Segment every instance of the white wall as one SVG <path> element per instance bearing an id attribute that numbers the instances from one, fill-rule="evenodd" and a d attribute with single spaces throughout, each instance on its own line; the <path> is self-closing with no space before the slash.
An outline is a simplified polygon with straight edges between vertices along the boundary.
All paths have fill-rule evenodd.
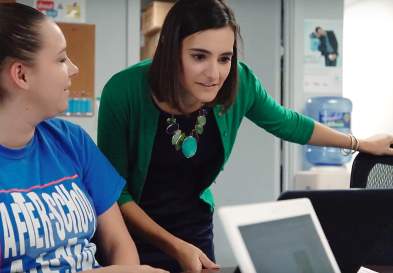
<path id="1" fill-rule="evenodd" d="M 256 126 L 248 120 L 244 119 L 235 145 L 230 158 L 213 188 L 216 199 L 217 207 L 224 205 L 266 201 L 275 199 L 280 192 L 280 153 L 279 140 Z M 249 65 L 267 88 L 269 92 L 275 99 L 280 100 L 280 25 L 281 0 L 228 0 L 229 5 L 233 8 L 244 40 L 244 55 L 242 59 Z M 237 264 L 216 213 L 214 220 L 215 228 L 214 230 L 217 262 L 223 266 L 232 266 Z"/>
<path id="2" fill-rule="evenodd" d="M 96 54 L 95 63 L 95 96 L 99 97 L 105 84 L 113 74 L 127 67 L 129 50 L 128 47 L 128 0 L 122 0 L 110 1 L 102 0 L 86 0 L 86 23 L 92 24 L 96 24 L 95 45 Z M 67 117 L 67 119 L 79 124 L 85 129 L 94 140 L 96 140 L 97 132 L 97 117 L 98 109 L 96 108 L 94 117 Z M 136 39 L 139 45 L 139 34 Z M 135 3 L 140 1 L 134 0 Z"/>
<path id="3" fill-rule="evenodd" d="M 344 95 L 352 100 L 353 104 L 352 123 L 353 133 L 359 137 L 366 137 L 379 132 L 393 133 L 393 79 L 392 75 L 393 53 L 393 1 L 389 0 L 347 0 L 345 3 L 344 26 L 344 49 L 345 59 L 343 65 L 343 91 Z"/>
<path id="4" fill-rule="evenodd" d="M 114 1 L 100 0 L 86 0 L 86 23 L 92 24 L 96 24 L 95 47 L 96 52 L 95 65 L 95 96 L 99 97 L 105 84 L 110 78 L 114 74 L 130 65 L 139 61 L 139 43 L 140 39 L 139 30 L 140 22 L 139 18 L 140 0 L 118 0 Z M 97 121 L 98 107 L 96 107 L 94 117 L 67 117 L 66 119 L 79 124 L 85 129 L 94 140 L 96 140 L 97 134 Z"/>
<path id="5" fill-rule="evenodd" d="M 304 19 L 311 19 L 343 20 L 344 8 L 344 0 L 284 0 L 285 10 L 285 55 L 284 82 L 284 105 L 300 112 L 304 112 L 304 106 L 308 97 L 319 95 L 329 95 L 327 94 L 321 94 L 305 93 L 303 87 L 303 75 L 304 67 L 303 63 L 304 49 Z M 303 153 L 302 146 L 285 142 L 284 147 L 283 179 L 284 189 L 289 189 L 293 188 L 293 181 L 294 175 L 297 171 L 301 170 L 307 166 L 303 159 Z M 342 95 L 340 92 L 334 95 Z"/>

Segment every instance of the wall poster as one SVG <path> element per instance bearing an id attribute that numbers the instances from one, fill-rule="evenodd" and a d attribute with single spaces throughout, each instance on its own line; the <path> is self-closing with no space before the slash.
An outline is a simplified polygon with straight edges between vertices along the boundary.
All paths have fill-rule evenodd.
<path id="1" fill-rule="evenodd" d="M 343 25 L 342 21 L 336 20 L 306 19 L 304 22 L 304 92 L 320 93 L 324 95 L 342 95 L 342 57 Z"/>

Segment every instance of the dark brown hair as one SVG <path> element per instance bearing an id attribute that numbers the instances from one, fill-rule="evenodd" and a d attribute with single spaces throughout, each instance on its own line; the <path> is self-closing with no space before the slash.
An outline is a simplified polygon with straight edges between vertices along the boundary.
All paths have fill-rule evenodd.
<path id="1" fill-rule="evenodd" d="M 14 3 L 2 3 L 0 6 L 0 72 L 4 69 L 7 59 L 17 59 L 24 62 L 29 65 L 33 65 L 35 53 L 41 48 L 41 42 L 38 25 L 47 18 L 44 14 L 33 8 L 22 4 Z M 0 102 L 2 102 L 6 94 L 6 92 L 0 83 Z"/>
<path id="2" fill-rule="evenodd" d="M 229 26 L 233 29 L 235 36 L 235 41 L 233 47 L 233 53 L 230 72 L 216 98 L 209 104 L 213 105 L 220 104 L 226 109 L 234 102 L 236 96 L 238 77 L 237 64 L 238 48 L 238 38 L 241 39 L 239 29 L 232 10 L 223 0 L 178 0 L 169 12 L 164 22 L 159 41 L 149 72 L 149 82 L 154 96 L 161 102 L 165 102 L 180 112 L 184 112 L 180 105 L 180 95 L 183 90 L 180 79 L 181 75 L 181 42 L 188 36 L 200 31 L 211 29 L 215 29 Z"/>

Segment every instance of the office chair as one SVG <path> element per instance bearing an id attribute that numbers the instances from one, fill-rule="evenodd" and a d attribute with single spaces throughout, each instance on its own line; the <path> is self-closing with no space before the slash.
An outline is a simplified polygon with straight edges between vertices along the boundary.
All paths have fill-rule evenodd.
<path id="1" fill-rule="evenodd" d="M 350 188 L 373 188 L 382 189 L 393 188 L 393 156 L 378 156 L 362 153 L 358 153 L 353 162 L 350 181 Z M 393 208 L 385 208 L 388 210 L 392 210 L 392 221 L 390 225 L 385 228 L 385 231 L 380 237 L 369 256 L 365 264 L 374 265 L 393 265 Z"/>
<path id="2" fill-rule="evenodd" d="M 350 187 L 353 188 L 381 188 L 379 189 L 393 188 L 393 156 L 378 156 L 367 154 L 362 153 L 358 153 L 353 162 L 350 181 Z"/>

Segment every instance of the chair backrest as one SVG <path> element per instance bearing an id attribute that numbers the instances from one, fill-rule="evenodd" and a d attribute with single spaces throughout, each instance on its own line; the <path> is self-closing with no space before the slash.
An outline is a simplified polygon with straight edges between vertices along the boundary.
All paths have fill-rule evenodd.
<path id="1" fill-rule="evenodd" d="M 354 160 L 352 167 L 350 183 L 350 188 L 393 188 L 393 156 L 378 156 L 367 154 L 362 153 L 358 153 Z"/>
<path id="2" fill-rule="evenodd" d="M 358 153 L 353 162 L 350 181 L 350 188 L 371 188 L 384 189 L 393 188 L 393 156 L 378 156 L 362 153 Z M 387 228 L 385 233 L 379 238 L 384 238 L 377 242 L 373 250 L 367 260 L 367 264 L 374 265 L 393 265 L 393 225 L 391 228 Z M 393 208 L 385 208 L 390 210 Z"/>

